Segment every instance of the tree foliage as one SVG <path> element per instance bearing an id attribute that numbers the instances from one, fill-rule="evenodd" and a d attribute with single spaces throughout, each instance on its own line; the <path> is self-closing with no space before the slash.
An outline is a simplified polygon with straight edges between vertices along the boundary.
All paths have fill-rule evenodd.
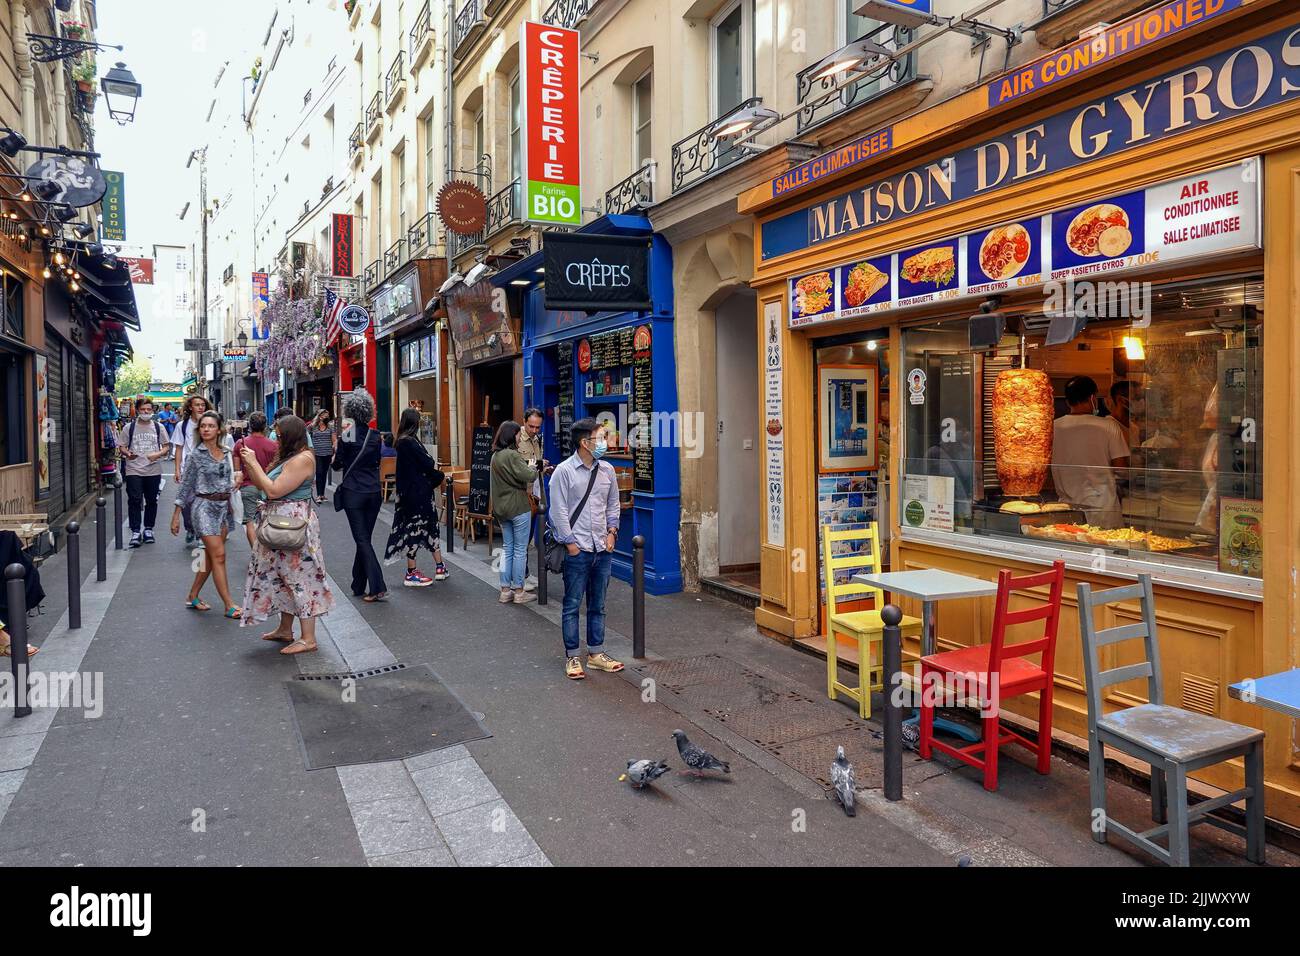
<path id="1" fill-rule="evenodd" d="M 119 398 L 133 397 L 147 391 L 152 381 L 152 369 L 148 360 L 141 358 L 133 358 L 120 366 L 117 371 L 115 395 Z"/>

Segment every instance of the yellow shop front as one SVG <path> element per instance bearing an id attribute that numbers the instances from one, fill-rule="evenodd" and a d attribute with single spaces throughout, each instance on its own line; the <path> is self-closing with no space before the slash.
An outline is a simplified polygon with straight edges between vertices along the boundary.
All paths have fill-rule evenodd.
<path id="1" fill-rule="evenodd" d="M 783 640 L 825 648 L 820 545 L 822 531 L 879 523 L 891 570 L 942 568 L 992 581 L 1002 567 L 1025 573 L 1063 559 L 1067 568 L 1066 607 L 1057 644 L 1054 730 L 1086 739 L 1084 678 L 1074 584 L 1113 588 L 1147 572 L 1155 578 L 1166 702 L 1266 730 L 1267 815 L 1300 827 L 1300 746 L 1290 719 L 1228 697 L 1229 684 L 1297 666 L 1297 598 L 1291 580 L 1300 557 L 1300 448 L 1294 440 L 1300 413 L 1300 337 L 1294 313 L 1300 275 L 1300 15 L 1272 8 L 1235 20 L 1231 30 L 1197 34 L 1003 111 L 973 109 L 979 89 L 896 124 L 860 168 L 806 188 L 802 172 L 742 197 L 741 207 L 757 216 L 756 268 L 766 442 L 760 628 Z M 994 601 L 972 598 L 936 606 L 939 650 L 988 641 Z M 1111 687 L 1108 707 L 1143 703 L 1144 681 Z M 1240 786 L 1241 766 L 1226 765 L 1197 774 L 1211 786 Z M 1119 605 L 1099 627 L 1137 620 L 1137 608 Z M 1010 709 L 1028 721 L 1037 703 L 1024 698 Z M 1121 645 L 1111 667 L 1141 649 Z"/>

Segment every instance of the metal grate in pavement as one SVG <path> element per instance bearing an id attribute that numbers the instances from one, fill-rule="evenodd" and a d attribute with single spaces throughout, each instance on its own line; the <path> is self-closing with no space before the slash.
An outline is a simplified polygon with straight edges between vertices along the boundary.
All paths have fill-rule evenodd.
<path id="1" fill-rule="evenodd" d="M 820 703 L 797 697 L 793 697 L 739 712 L 730 712 L 705 706 L 705 713 L 723 723 L 736 734 L 770 751 L 776 746 L 803 738 L 852 729 L 858 723 L 855 715 L 838 713 Z"/>
<path id="2" fill-rule="evenodd" d="M 330 674 L 299 674 L 291 679 L 298 681 L 322 681 L 366 678 L 406 669 L 407 665 L 403 663 L 399 663 L 357 672 L 349 672 Z"/>
<path id="3" fill-rule="evenodd" d="M 729 715 L 766 706 L 774 706 L 784 701 L 808 700 L 795 692 L 783 689 L 761 676 L 746 672 L 734 680 L 720 683 L 705 683 L 689 685 L 676 692 L 685 700 L 708 711 L 714 716 L 721 714 Z"/>
<path id="4" fill-rule="evenodd" d="M 697 684 L 718 684 L 742 679 L 747 675 L 755 677 L 759 676 L 734 660 L 714 654 L 708 654 L 693 657 L 647 663 L 636 668 L 640 673 L 655 680 L 674 693 L 680 693 L 681 688 Z"/>

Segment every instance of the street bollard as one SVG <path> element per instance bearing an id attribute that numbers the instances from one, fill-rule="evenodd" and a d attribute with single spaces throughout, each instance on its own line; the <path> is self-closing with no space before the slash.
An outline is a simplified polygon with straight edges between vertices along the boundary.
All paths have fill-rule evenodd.
<path id="1" fill-rule="evenodd" d="M 97 582 L 104 582 L 106 578 L 106 553 L 107 549 L 106 504 L 105 499 L 101 496 L 96 499 L 96 557 L 97 563 L 96 578 Z"/>
<path id="2" fill-rule="evenodd" d="M 885 677 L 884 726 L 884 797 L 890 801 L 902 800 L 902 734 L 903 710 L 900 694 L 903 679 L 901 659 L 901 610 L 893 604 L 887 604 L 882 611 L 883 631 L 882 664 Z"/>
<path id="3" fill-rule="evenodd" d="M 71 520 L 66 527 L 67 545 L 69 629 L 81 629 L 81 588 L 79 523 Z"/>
<path id="4" fill-rule="evenodd" d="M 114 487 L 114 510 L 115 532 L 115 550 L 123 550 L 123 492 L 120 480 Z"/>
<path id="5" fill-rule="evenodd" d="M 454 553 L 455 549 L 454 540 L 454 514 L 455 506 L 453 482 L 449 474 L 444 480 L 444 503 L 447 543 L 446 549 L 448 553 Z"/>
<path id="6" fill-rule="evenodd" d="M 545 559 L 545 542 L 546 520 L 545 512 L 539 510 L 537 517 L 537 531 L 535 537 L 535 541 L 537 565 L 537 602 L 540 607 L 548 604 L 548 571 Z"/>
<path id="7" fill-rule="evenodd" d="M 25 585 L 26 568 L 20 563 L 13 563 L 6 568 L 4 573 L 10 618 L 7 623 L 10 639 L 11 666 L 14 691 L 14 718 L 29 716 L 33 710 L 28 703 L 28 680 L 29 670 L 27 616 Z"/>
<path id="8" fill-rule="evenodd" d="M 637 535 L 632 538 L 633 554 L 632 582 L 633 586 L 633 658 L 638 659 L 645 659 L 645 561 L 644 550 L 645 540 L 643 536 Z"/>

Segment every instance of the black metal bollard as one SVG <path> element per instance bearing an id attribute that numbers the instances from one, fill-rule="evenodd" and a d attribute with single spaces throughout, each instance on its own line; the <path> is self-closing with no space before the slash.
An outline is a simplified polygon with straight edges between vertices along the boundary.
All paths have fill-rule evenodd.
<path id="1" fill-rule="evenodd" d="M 454 516 L 455 504 L 452 478 L 448 475 L 444 481 L 444 507 L 445 513 L 447 545 L 446 549 L 448 553 L 454 553 L 455 549 L 454 540 Z"/>
<path id="2" fill-rule="evenodd" d="M 637 659 L 645 659 L 645 561 L 644 550 L 645 540 L 643 536 L 637 535 L 632 538 L 633 554 L 632 581 L 633 589 L 633 657 Z"/>
<path id="3" fill-rule="evenodd" d="M 96 557 L 97 561 L 96 582 L 102 582 L 106 580 L 106 554 L 107 548 L 106 501 L 102 496 L 96 499 Z"/>
<path id="4" fill-rule="evenodd" d="M 903 677 L 901 659 L 901 610 L 893 604 L 888 604 L 882 609 L 883 633 L 882 661 L 885 680 L 884 722 L 884 796 L 889 801 L 902 800 L 902 735 L 903 709 L 900 697 Z"/>
<path id="5" fill-rule="evenodd" d="M 20 563 L 13 563 L 6 568 L 4 573 L 10 619 L 7 623 L 11 647 L 11 667 L 15 697 L 14 718 L 26 717 L 33 712 L 28 702 L 28 686 L 27 681 L 29 673 L 27 614 L 25 590 L 25 567 Z"/>
<path id="6" fill-rule="evenodd" d="M 123 493 L 120 478 L 119 481 L 114 487 L 115 550 L 123 550 Z"/>
<path id="7" fill-rule="evenodd" d="M 537 603 L 541 606 L 548 605 L 548 571 L 545 559 L 545 542 L 546 516 L 544 511 L 539 510 L 537 517 L 537 529 L 535 537 L 535 542 L 537 566 Z"/>
<path id="8" fill-rule="evenodd" d="M 67 542 L 68 591 L 69 629 L 81 629 L 81 599 L 80 590 L 81 584 L 79 523 L 71 520 L 66 527 Z"/>

